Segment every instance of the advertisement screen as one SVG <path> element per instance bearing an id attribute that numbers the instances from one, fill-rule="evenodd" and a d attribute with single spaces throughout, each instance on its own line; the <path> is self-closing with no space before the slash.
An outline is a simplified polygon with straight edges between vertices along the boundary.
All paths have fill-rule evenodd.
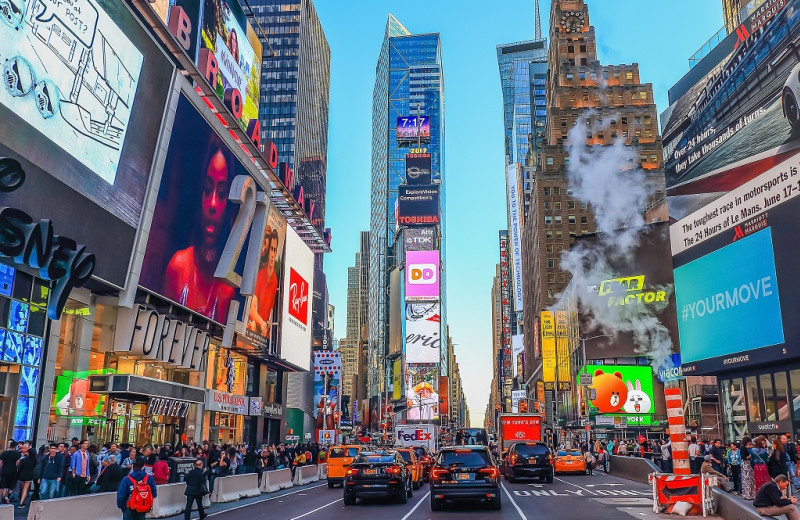
<path id="1" fill-rule="evenodd" d="M 419 141 L 425 143 L 430 142 L 430 118 L 427 116 L 405 116 L 401 117 L 397 117 L 397 141 L 415 142 Z"/>
<path id="2" fill-rule="evenodd" d="M 276 207 L 271 205 L 268 212 L 266 229 L 261 248 L 261 258 L 256 278 L 254 293 L 249 299 L 247 306 L 247 323 L 246 338 L 251 342 L 260 347 L 267 347 L 276 343 L 276 336 L 280 306 L 276 304 L 276 300 L 282 268 L 287 221 Z"/>
<path id="3" fill-rule="evenodd" d="M 555 311 L 556 331 L 557 367 L 557 378 L 560 389 L 566 389 L 566 387 L 571 381 L 570 344 L 568 336 L 567 313 L 564 311 Z"/>
<path id="4" fill-rule="evenodd" d="M 238 120 L 242 128 L 246 130 L 250 121 L 258 118 L 260 76 L 262 60 L 262 46 L 255 32 L 248 22 L 238 2 L 234 0 L 205 0 L 202 27 L 202 47 L 212 51 L 218 63 L 218 70 L 215 87 L 219 98 L 225 100 L 238 92 L 241 104 L 241 115 Z"/>
<path id="5" fill-rule="evenodd" d="M 430 153 L 406 154 L 406 182 L 410 185 L 430 185 L 432 182 L 432 161 Z"/>
<path id="6" fill-rule="evenodd" d="M 683 375 L 711 373 L 764 363 L 784 363 L 799 356 L 793 346 L 800 340 L 800 324 L 794 317 L 800 307 L 800 297 L 796 289 L 800 284 L 800 275 L 796 267 L 798 254 L 796 235 L 797 214 L 800 209 L 800 155 L 796 155 L 728 193 L 671 226 L 673 257 Z"/>
<path id="7" fill-rule="evenodd" d="M 543 381 L 551 384 L 547 386 L 552 389 L 556 379 L 556 329 L 554 313 L 549 311 L 543 311 L 540 316 L 541 330 L 541 342 Z"/>
<path id="8" fill-rule="evenodd" d="M 312 327 L 311 318 L 311 305 L 310 296 L 313 290 L 314 264 L 314 254 L 291 227 L 287 228 L 283 280 L 283 304 L 281 330 L 281 357 L 287 361 L 301 368 L 308 369 L 310 364 Z"/>
<path id="9" fill-rule="evenodd" d="M 3 205 L 21 209 L 35 219 L 52 219 L 56 234 L 72 238 L 98 257 L 94 276 L 118 286 L 124 287 L 174 67 L 131 13 L 126 3 L 113 0 L 83 0 L 67 3 L 50 0 L 5 2 L 0 24 L 0 63 L 3 67 L 4 86 L 0 88 L 0 156 L 18 159 L 27 175 L 25 184 L 15 192 L 3 194 Z"/>
<path id="10" fill-rule="evenodd" d="M 405 283 L 405 292 L 406 300 L 438 300 L 440 295 L 440 264 L 439 251 L 436 250 L 432 251 L 406 251 Z"/>
<path id="11" fill-rule="evenodd" d="M 425 227 L 423 228 L 406 228 L 403 234 L 404 247 L 405 251 L 432 251 L 437 249 L 437 235 L 435 227 Z"/>
<path id="12" fill-rule="evenodd" d="M 440 334 L 441 329 L 440 316 L 440 303 L 406 303 L 405 342 L 405 358 L 407 363 L 439 363 L 441 354 L 440 349 L 441 345 Z"/>
<path id="13" fill-rule="evenodd" d="M 439 223 L 439 185 L 417 186 L 405 186 L 401 185 L 398 189 L 397 210 L 397 224 L 400 226 L 431 226 Z"/>
<path id="14" fill-rule="evenodd" d="M 334 414 L 340 410 L 340 400 L 341 360 L 338 352 L 328 351 L 316 351 L 314 355 L 314 401 L 315 405 L 314 416 L 317 431 L 325 429 L 330 430 L 337 428 Z"/>
<path id="15" fill-rule="evenodd" d="M 423 365 L 406 363 L 406 378 L 407 420 L 412 421 L 422 421 L 439 420 L 439 370 L 437 365 Z"/>
<path id="16" fill-rule="evenodd" d="M 243 166 L 186 98 L 181 95 L 177 108 L 174 127 L 168 150 L 139 283 L 144 287 L 219 323 L 226 322 L 229 304 L 239 294 L 235 288 L 215 278 L 214 273 L 233 225 L 238 206 L 228 200 L 230 186 L 237 175 L 246 173 Z"/>
<path id="17" fill-rule="evenodd" d="M 92 417 L 104 415 L 105 395 L 89 392 L 89 376 L 94 375 L 102 375 L 114 373 L 112 369 L 97 370 L 77 372 L 69 371 L 63 371 L 61 375 L 55 377 L 54 401 L 53 408 L 57 416 L 75 416 Z"/>
<path id="18" fill-rule="evenodd" d="M 524 354 L 524 346 L 523 342 L 524 336 L 520 334 L 511 336 L 511 339 L 513 360 L 512 364 L 513 370 L 512 374 L 515 377 L 520 374 L 524 374 L 523 362 Z"/>
<path id="19" fill-rule="evenodd" d="M 589 403 L 588 409 L 590 416 L 602 415 L 623 417 L 628 426 L 648 425 L 653 424 L 654 405 L 652 368 L 648 366 L 587 365 L 581 369 L 581 373 L 590 373 L 593 377 L 590 387 L 594 389 L 596 398 Z"/>

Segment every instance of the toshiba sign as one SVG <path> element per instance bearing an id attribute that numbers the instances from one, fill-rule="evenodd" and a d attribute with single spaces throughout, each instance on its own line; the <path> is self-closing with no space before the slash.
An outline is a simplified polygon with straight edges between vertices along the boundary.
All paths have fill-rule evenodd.
<path id="1" fill-rule="evenodd" d="M 400 226 L 429 226 L 439 224 L 439 185 L 426 185 L 414 186 L 402 185 L 398 188 L 397 211 L 397 224 Z"/>

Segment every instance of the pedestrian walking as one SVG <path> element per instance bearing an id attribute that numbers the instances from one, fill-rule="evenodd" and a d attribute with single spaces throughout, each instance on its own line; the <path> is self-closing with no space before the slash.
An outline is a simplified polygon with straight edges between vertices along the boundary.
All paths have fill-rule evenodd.
<path id="1" fill-rule="evenodd" d="M 32 482 L 36 479 L 37 463 L 36 455 L 31 446 L 30 441 L 22 442 L 21 453 L 21 457 L 17 464 L 17 477 L 20 487 L 20 496 L 18 508 L 23 508 L 27 506 L 27 501 L 30 497 L 29 494 Z"/>
<path id="2" fill-rule="evenodd" d="M 117 491 L 117 506 L 122 512 L 123 520 L 145 520 L 147 514 L 152 508 L 153 502 L 157 494 L 157 488 L 153 477 L 144 471 L 144 458 L 137 458 L 133 465 L 132 471 L 127 477 L 123 479 Z"/>
<path id="3" fill-rule="evenodd" d="M 755 500 L 756 491 L 752 460 L 752 453 L 753 443 L 749 437 L 745 437 L 742 439 L 740 451 L 742 460 L 741 485 L 741 491 L 742 497 L 748 500 Z"/>
<path id="4" fill-rule="evenodd" d="M 0 501 L 5 504 L 11 503 L 8 496 L 14 489 L 17 482 L 17 463 L 20 459 L 21 455 L 17 448 L 17 442 L 10 440 L 7 446 L 7 449 L 0 454 Z"/>
<path id="5" fill-rule="evenodd" d="M 202 520 L 207 516 L 203 507 L 203 497 L 209 493 L 207 485 L 207 476 L 201 460 L 196 460 L 194 464 L 194 468 L 187 473 L 184 478 L 186 485 L 185 493 L 187 500 L 184 512 L 184 520 L 190 520 L 193 504 L 197 504 L 200 520 Z"/>
<path id="6" fill-rule="evenodd" d="M 63 474 L 64 458 L 58 451 L 58 446 L 55 444 L 50 444 L 49 449 L 49 453 L 40 461 L 38 474 L 40 481 L 40 499 L 51 499 L 58 495 L 61 481 Z"/>
<path id="7" fill-rule="evenodd" d="M 739 494 L 741 491 L 741 478 L 742 460 L 739 446 L 734 442 L 730 443 L 730 448 L 726 456 L 726 460 L 731 472 L 731 475 L 733 483 L 733 492 Z"/>

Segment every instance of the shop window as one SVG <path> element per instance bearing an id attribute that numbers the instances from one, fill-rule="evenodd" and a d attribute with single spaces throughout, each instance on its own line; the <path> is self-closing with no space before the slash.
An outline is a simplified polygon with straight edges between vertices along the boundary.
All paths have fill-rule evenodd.
<path id="1" fill-rule="evenodd" d="M 800 420 L 800 370 L 792 370 L 790 373 L 790 379 L 792 391 L 792 406 L 794 418 L 796 420 Z"/>
<path id="2" fill-rule="evenodd" d="M 748 418 L 750 422 L 758 422 L 762 421 L 762 416 L 759 395 L 757 382 L 755 377 L 747 377 L 745 381 L 745 387 L 748 406 Z"/>
<path id="3" fill-rule="evenodd" d="M 777 412 L 775 404 L 774 392 L 771 375 L 769 374 L 763 374 L 759 376 L 759 383 L 764 413 L 764 419 L 768 421 L 772 421 L 776 420 Z"/>
<path id="4" fill-rule="evenodd" d="M 778 372 L 774 374 L 775 390 L 775 407 L 777 410 L 778 416 L 778 420 L 782 421 L 786 420 L 790 420 L 789 397 L 787 376 L 785 372 Z"/>

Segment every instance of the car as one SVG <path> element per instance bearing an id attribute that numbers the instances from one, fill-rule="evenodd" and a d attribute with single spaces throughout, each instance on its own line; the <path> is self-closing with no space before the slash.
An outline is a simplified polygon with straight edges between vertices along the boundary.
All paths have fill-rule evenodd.
<path id="1" fill-rule="evenodd" d="M 494 463 L 493 458 L 487 447 L 480 446 L 458 446 L 442 448 L 438 453 L 431 471 L 430 482 L 430 506 L 432 511 L 439 511 L 449 502 L 460 502 L 464 501 L 488 503 L 492 509 L 501 510 L 500 471 Z"/>
<path id="2" fill-rule="evenodd" d="M 383 452 L 364 452 L 358 455 L 351 466 L 347 469 L 343 487 L 343 501 L 345 506 L 354 505 L 358 498 L 369 497 L 387 496 L 396 498 L 400 503 L 406 503 L 413 495 L 411 470 L 398 452 L 391 451 Z"/>
<path id="3" fill-rule="evenodd" d="M 554 470 L 558 473 L 580 473 L 587 474 L 590 472 L 587 469 L 586 461 L 579 449 L 565 449 L 557 451 L 554 461 Z"/>
<path id="4" fill-rule="evenodd" d="M 787 119 L 793 130 L 800 128 L 800 63 L 797 63 L 791 71 L 787 80 L 785 83 L 782 95 L 782 105 L 784 117 Z"/>
<path id="5" fill-rule="evenodd" d="M 396 450 L 403 458 L 407 466 L 411 469 L 412 475 L 412 488 L 416 490 L 420 489 L 424 478 L 424 470 L 423 465 L 417 456 L 413 448 L 398 448 Z"/>
<path id="6" fill-rule="evenodd" d="M 360 445 L 335 445 L 329 449 L 327 457 L 327 480 L 328 488 L 332 488 L 336 485 L 343 485 L 348 467 L 352 464 L 355 457 L 365 449 Z"/>
<path id="7" fill-rule="evenodd" d="M 506 480 L 513 483 L 520 478 L 534 478 L 538 477 L 541 482 L 553 483 L 554 473 L 553 458 L 550 450 L 546 444 L 541 442 L 519 442 L 513 444 L 504 458 L 502 469 Z"/>
<path id="8" fill-rule="evenodd" d="M 432 452 L 425 446 L 416 446 L 413 448 L 423 467 L 423 478 L 426 482 L 429 481 L 430 471 L 433 465 L 434 460 L 434 456 Z"/>

